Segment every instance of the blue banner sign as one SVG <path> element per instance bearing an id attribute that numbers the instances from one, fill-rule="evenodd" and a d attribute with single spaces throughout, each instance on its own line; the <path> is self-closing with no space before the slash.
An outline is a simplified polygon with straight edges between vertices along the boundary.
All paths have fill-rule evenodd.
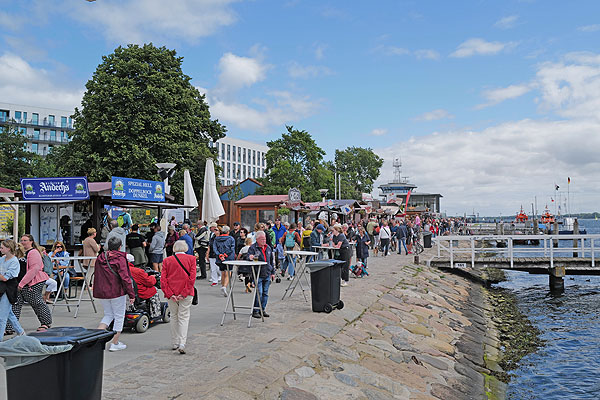
<path id="1" fill-rule="evenodd" d="M 64 178 L 22 178 L 21 183 L 23 199 L 29 201 L 71 200 L 73 201 L 84 200 L 89 200 L 89 195 L 88 182 L 86 177 L 70 177 Z"/>
<path id="2" fill-rule="evenodd" d="M 112 176 L 112 186 L 111 194 L 112 199 L 146 201 L 163 202 L 165 201 L 164 187 L 164 182 L 116 177 Z"/>

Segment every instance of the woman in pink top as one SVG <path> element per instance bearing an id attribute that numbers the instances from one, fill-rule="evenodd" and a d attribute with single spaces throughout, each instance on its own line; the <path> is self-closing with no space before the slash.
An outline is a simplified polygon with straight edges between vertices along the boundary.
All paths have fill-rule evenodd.
<path id="1" fill-rule="evenodd" d="M 24 301 L 31 305 L 41 325 L 37 331 L 43 331 L 49 328 L 52 322 L 52 316 L 50 311 L 42 296 L 42 291 L 46 281 L 50 278 L 43 270 L 43 265 L 42 258 L 32 235 L 26 234 L 21 237 L 20 242 L 25 250 L 27 262 L 27 266 L 26 273 L 18 284 L 19 293 L 18 300 L 13 306 L 13 311 L 18 320 Z"/>

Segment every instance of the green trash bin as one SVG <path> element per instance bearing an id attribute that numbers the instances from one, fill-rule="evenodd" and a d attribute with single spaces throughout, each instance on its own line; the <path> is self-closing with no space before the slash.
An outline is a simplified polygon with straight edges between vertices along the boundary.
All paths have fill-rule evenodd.
<path id="1" fill-rule="evenodd" d="M 29 335 L 38 339 L 43 345 L 50 346 L 65 345 L 69 344 L 74 345 L 72 349 L 62 353 L 51 355 L 41 361 L 7 370 L 6 375 L 8 400 L 101 400 L 104 349 L 107 342 L 113 337 L 115 333 L 99 329 L 88 329 L 80 327 L 55 327 L 43 332 L 36 332 Z"/>
<path id="2" fill-rule="evenodd" d="M 328 260 L 317 261 L 306 264 L 310 272 L 311 290 L 312 308 L 313 312 L 323 312 L 330 313 L 334 308 L 341 309 L 345 306 L 340 296 L 341 265 L 344 261 L 330 259 Z"/>

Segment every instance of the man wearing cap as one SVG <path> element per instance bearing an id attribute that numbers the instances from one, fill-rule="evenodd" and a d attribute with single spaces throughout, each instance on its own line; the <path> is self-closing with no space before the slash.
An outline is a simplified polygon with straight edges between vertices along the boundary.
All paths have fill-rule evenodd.
<path id="1" fill-rule="evenodd" d="M 281 222 L 280 218 L 275 219 L 275 224 L 272 228 L 272 229 L 275 234 L 275 244 L 280 243 L 281 238 L 282 238 L 287 230 L 286 228 Z M 277 254 L 275 258 L 277 263 L 279 263 L 279 254 Z"/>
<path id="2" fill-rule="evenodd" d="M 318 252 L 319 254 L 318 259 L 322 259 L 322 255 L 319 249 L 314 248 L 317 246 L 321 246 L 323 241 L 323 234 L 325 230 L 325 228 L 322 224 L 318 224 L 315 229 L 314 229 L 310 235 L 310 243 L 312 251 Z"/>

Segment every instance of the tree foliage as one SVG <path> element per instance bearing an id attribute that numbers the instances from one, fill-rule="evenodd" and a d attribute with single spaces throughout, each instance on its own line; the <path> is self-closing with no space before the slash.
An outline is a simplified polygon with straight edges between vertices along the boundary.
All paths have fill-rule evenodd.
<path id="1" fill-rule="evenodd" d="M 26 146 L 27 140 L 15 127 L 6 125 L 0 125 L 0 186 L 16 190 L 20 190 L 20 178 L 33 177 L 35 172 L 35 165 L 40 161 L 41 157 L 36 154 L 26 150 Z"/>
<path id="2" fill-rule="evenodd" d="M 379 176 L 381 168 L 383 164 L 383 159 L 374 153 L 371 148 L 350 147 L 343 150 L 336 150 L 335 155 L 335 166 L 337 171 L 341 177 L 341 188 L 342 198 L 353 199 L 361 199 L 362 193 L 369 193 L 372 191 L 374 182 Z"/>
<path id="3" fill-rule="evenodd" d="M 163 47 L 157 48 L 151 44 L 117 47 L 113 53 L 103 57 L 92 78 L 87 83 L 81 109 L 75 108 L 76 129 L 72 134 L 72 141 L 66 145 L 55 149 L 50 157 L 58 175 L 74 176 L 86 175 L 90 181 L 108 181 L 113 176 L 143 179 L 159 180 L 155 162 L 176 162 L 178 171 L 169 183 L 173 186 L 171 193 L 182 201 L 183 193 L 183 169 L 189 169 L 198 193 L 202 185 L 206 157 L 215 157 L 207 145 L 209 140 L 215 141 L 223 137 L 226 130 L 217 120 L 211 120 L 209 109 L 204 97 L 190 82 L 191 78 L 182 72 L 182 57 L 177 57 L 175 51 Z"/>
<path id="4" fill-rule="evenodd" d="M 267 143 L 269 149 L 266 155 L 267 164 L 266 171 L 267 176 L 262 179 L 263 187 L 258 190 L 263 194 L 286 194 L 291 187 L 296 187 L 301 191 L 303 201 L 316 201 L 320 200 L 319 188 L 330 187 L 329 182 L 333 181 L 332 171 L 326 169 L 323 163 L 323 157 L 325 153 L 315 142 L 310 134 L 303 130 L 296 130 L 291 126 L 286 126 L 287 132 L 282 134 L 281 138 Z"/>

